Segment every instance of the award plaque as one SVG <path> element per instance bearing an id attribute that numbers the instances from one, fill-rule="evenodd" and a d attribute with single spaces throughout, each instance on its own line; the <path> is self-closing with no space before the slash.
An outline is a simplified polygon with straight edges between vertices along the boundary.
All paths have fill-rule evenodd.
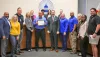
<path id="1" fill-rule="evenodd" d="M 38 24 L 39 26 L 43 26 L 45 24 L 44 20 L 38 20 Z"/>

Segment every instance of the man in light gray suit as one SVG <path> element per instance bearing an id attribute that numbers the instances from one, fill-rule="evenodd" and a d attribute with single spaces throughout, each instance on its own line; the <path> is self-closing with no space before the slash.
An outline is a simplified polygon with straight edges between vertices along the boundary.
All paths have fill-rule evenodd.
<path id="1" fill-rule="evenodd" d="M 48 24 L 47 28 L 48 26 L 48 31 L 46 32 L 50 33 L 51 45 L 51 50 L 49 51 L 53 51 L 55 47 L 55 51 L 58 52 L 57 48 L 58 50 L 58 39 L 57 34 L 59 34 L 59 20 L 57 16 L 55 16 L 55 10 L 52 10 L 51 15 L 52 16 L 47 19 L 48 20 Z"/>

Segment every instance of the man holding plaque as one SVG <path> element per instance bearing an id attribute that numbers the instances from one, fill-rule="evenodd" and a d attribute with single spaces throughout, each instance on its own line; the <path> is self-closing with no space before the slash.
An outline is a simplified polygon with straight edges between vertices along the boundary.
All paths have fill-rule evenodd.
<path id="1" fill-rule="evenodd" d="M 55 49 L 56 52 L 58 52 L 58 39 L 57 34 L 59 34 L 59 20 L 57 16 L 55 16 L 55 10 L 52 10 L 51 13 L 51 17 L 50 17 L 46 20 L 48 20 L 48 24 L 47 28 L 48 26 L 48 31 L 46 32 L 50 33 L 51 45 L 51 50 L 49 51 L 53 51 Z"/>
<path id="2" fill-rule="evenodd" d="M 42 12 L 39 12 L 39 16 L 35 19 L 34 19 L 33 23 L 35 28 L 35 37 L 36 37 L 35 41 L 35 45 L 36 49 L 34 50 L 38 51 L 38 49 L 39 45 L 38 47 L 39 38 L 41 38 L 43 46 L 43 51 L 46 51 L 45 42 L 45 28 L 47 24 L 47 20 L 46 19 L 43 15 Z"/>

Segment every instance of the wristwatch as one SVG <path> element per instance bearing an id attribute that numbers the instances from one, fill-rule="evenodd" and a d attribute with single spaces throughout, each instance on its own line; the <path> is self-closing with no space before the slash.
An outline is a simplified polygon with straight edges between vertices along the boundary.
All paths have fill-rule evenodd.
<path id="1" fill-rule="evenodd" d="M 97 32 L 96 32 L 93 34 L 97 34 Z"/>

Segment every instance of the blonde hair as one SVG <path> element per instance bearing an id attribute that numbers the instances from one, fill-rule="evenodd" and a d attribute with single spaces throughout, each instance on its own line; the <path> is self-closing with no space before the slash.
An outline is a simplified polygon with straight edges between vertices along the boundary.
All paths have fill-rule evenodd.
<path id="1" fill-rule="evenodd" d="M 15 21 L 18 22 L 18 16 L 16 15 L 14 15 L 11 20 L 11 22 L 15 22 L 14 21 L 15 16 L 17 20 Z"/>
<path id="2" fill-rule="evenodd" d="M 26 14 L 26 18 L 30 18 L 31 16 L 30 17 L 30 12 L 27 12 Z"/>
<path id="3" fill-rule="evenodd" d="M 34 11 L 32 9 L 30 12 L 30 15 L 34 14 Z"/>
<path id="4" fill-rule="evenodd" d="M 82 14 L 80 13 L 76 16 L 82 16 Z"/>

